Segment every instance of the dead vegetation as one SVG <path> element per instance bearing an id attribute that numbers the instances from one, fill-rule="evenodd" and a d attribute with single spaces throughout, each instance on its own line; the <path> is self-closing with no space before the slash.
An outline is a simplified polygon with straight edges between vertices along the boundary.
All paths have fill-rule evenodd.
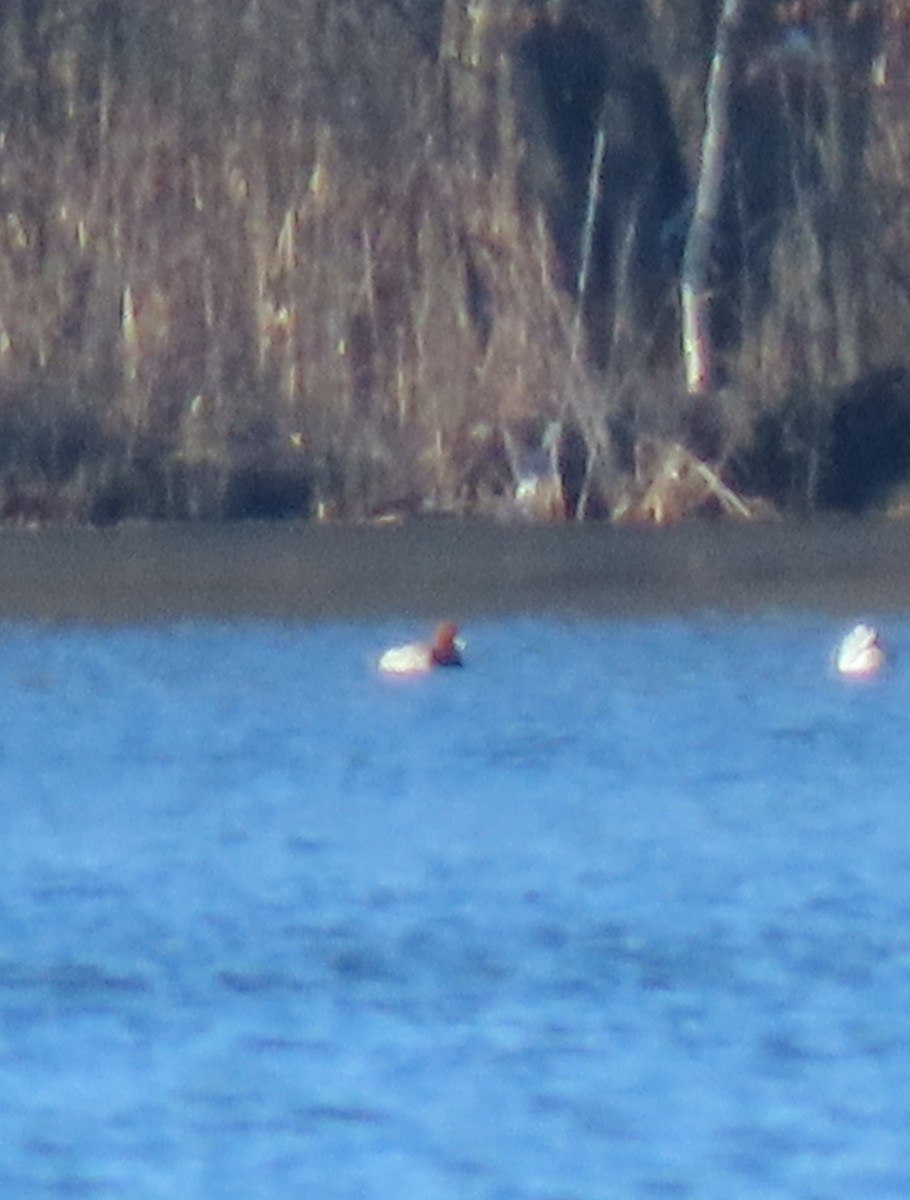
<path id="1" fill-rule="evenodd" d="M 522 186 L 530 145 L 517 122 L 509 47 L 541 15 L 525 0 L 472 4 L 249 0 L 224 13 L 214 0 L 166 0 L 143 8 L 113 0 L 61 0 L 8 6 L 0 16 L 0 411 L 0 519 L 20 521 L 310 516 L 344 519 L 444 511 L 549 520 L 601 517 L 662 523 L 708 512 L 746 519 L 780 508 L 812 506 L 833 493 L 827 454 L 840 391 L 873 367 L 900 358 L 910 299 L 906 196 L 910 122 L 857 71 L 867 129 L 862 150 L 868 188 L 838 156 L 837 117 L 823 115 L 810 130 L 826 188 L 800 191 L 773 238 L 764 300 L 738 275 L 739 328 L 723 354 L 722 371 L 759 402 L 718 408 L 708 430 L 679 399 L 682 379 L 674 295 L 665 291 L 643 312 L 635 297 L 629 242 L 620 242 L 610 303 L 590 304 L 582 272 L 568 278 L 543 209 Z M 712 27 L 700 7 L 654 0 L 635 7 L 657 62 L 673 42 L 679 70 L 668 82 L 679 129 L 705 77 Z M 581 263 L 593 244 L 594 209 L 578 231 Z M 807 108 L 787 94 L 792 120 L 806 121 Z"/>

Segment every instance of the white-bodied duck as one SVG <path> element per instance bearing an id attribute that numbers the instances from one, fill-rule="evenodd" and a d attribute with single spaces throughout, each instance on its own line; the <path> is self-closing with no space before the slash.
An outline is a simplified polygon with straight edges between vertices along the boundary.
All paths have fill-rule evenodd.
<path id="1" fill-rule="evenodd" d="M 438 667 L 462 666 L 461 648 L 457 627 L 451 620 L 437 625 L 432 641 L 427 643 L 414 643 L 393 647 L 385 651 L 378 660 L 378 670 L 384 674 L 397 675 L 414 675 L 426 673 Z"/>
<path id="2" fill-rule="evenodd" d="M 869 677 L 880 671 L 887 659 L 877 631 L 867 624 L 859 623 L 843 638 L 835 653 L 834 666 L 839 674 L 849 677 Z"/>

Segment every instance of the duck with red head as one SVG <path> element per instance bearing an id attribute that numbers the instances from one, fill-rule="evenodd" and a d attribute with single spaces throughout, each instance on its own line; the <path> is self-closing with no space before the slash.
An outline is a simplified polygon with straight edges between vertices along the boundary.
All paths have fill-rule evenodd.
<path id="1" fill-rule="evenodd" d="M 432 641 L 427 643 L 412 643 L 387 649 L 378 660 L 378 668 L 383 674 L 406 675 L 423 674 L 437 667 L 459 666 L 463 665 L 457 627 L 451 620 L 437 625 Z"/>

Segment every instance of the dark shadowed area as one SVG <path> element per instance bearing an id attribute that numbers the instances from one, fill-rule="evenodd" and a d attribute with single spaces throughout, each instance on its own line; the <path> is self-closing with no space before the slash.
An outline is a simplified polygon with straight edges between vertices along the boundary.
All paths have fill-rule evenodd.
<path id="1" fill-rule="evenodd" d="M 746 524 L 696 522 L 662 530 L 597 525 L 507 526 L 468 521 L 427 519 L 394 526 L 321 526 L 313 524 L 125 525 L 112 529 L 7 530 L 0 533 L 0 618 L 69 621 L 110 623 L 187 618 L 324 620 L 400 614 L 422 619 L 527 612 L 617 616 L 707 608 L 750 610 L 799 607 L 848 614 L 906 607 L 910 601 L 910 526 L 900 520 Z"/>

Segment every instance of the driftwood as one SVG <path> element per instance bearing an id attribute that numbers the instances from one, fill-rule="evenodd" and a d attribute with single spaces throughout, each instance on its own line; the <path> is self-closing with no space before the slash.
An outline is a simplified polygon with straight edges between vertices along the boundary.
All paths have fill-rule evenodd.
<path id="1" fill-rule="evenodd" d="M 562 420 L 527 419 L 495 426 L 479 421 L 461 441 L 460 468 L 461 484 L 457 492 L 455 511 L 492 517 L 503 522 L 560 522 L 567 519 L 569 510 L 562 470 L 562 458 L 565 432 Z"/>
<path id="2" fill-rule="evenodd" d="M 511 507 L 512 515 L 528 520 L 548 522 L 565 520 L 567 515 L 565 497 L 560 465 L 560 454 L 563 432 L 562 421 L 552 420 L 545 427 L 539 439 L 522 435 L 522 431 L 503 428 L 503 440 L 514 484 Z"/>
<path id="3" fill-rule="evenodd" d="M 727 516 L 741 521 L 769 517 L 773 512 L 766 502 L 741 496 L 726 484 L 717 470 L 678 443 L 642 438 L 635 444 L 635 476 L 633 484 L 614 504 L 612 515 L 614 522 L 668 525 L 688 518 L 706 516 Z"/>

